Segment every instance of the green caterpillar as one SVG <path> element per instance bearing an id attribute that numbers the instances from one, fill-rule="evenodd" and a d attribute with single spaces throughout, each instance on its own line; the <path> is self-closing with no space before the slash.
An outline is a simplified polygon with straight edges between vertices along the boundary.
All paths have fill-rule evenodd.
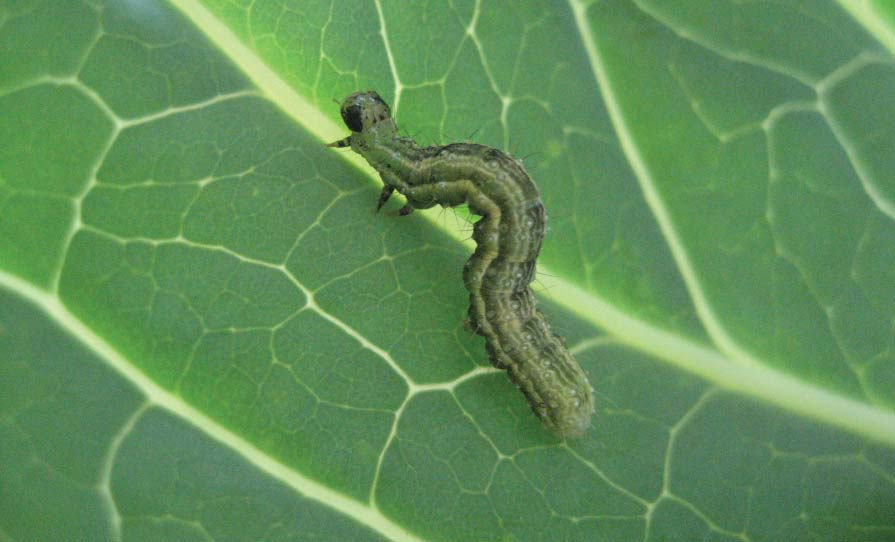
<path id="1" fill-rule="evenodd" d="M 378 201 L 378 211 L 397 190 L 408 202 L 398 213 L 404 215 L 439 204 L 447 208 L 467 203 L 471 212 L 483 217 L 475 223 L 473 238 L 478 246 L 464 267 L 463 279 L 470 294 L 468 328 L 485 338 L 488 355 L 493 365 L 508 372 L 509 377 L 524 394 L 534 413 L 561 438 L 581 436 L 589 426 L 594 409 L 593 390 L 580 366 L 536 307 L 536 300 L 530 287 L 545 231 L 546 217 L 538 189 L 519 162 L 498 149 L 472 143 L 455 143 L 444 146 L 419 147 L 412 139 L 399 137 L 389 107 L 376 92 L 368 91 L 349 95 L 341 105 L 341 116 L 352 134 L 327 146 L 348 147 L 362 156 L 381 176 L 384 186 Z"/>

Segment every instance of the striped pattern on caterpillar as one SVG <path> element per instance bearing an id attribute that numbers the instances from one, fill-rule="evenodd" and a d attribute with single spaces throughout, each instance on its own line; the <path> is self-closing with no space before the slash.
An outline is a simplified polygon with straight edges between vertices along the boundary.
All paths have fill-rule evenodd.
<path id="1" fill-rule="evenodd" d="M 341 104 L 341 116 L 352 134 L 327 146 L 348 147 L 362 156 L 378 171 L 384 183 L 377 210 L 397 191 L 408 200 L 398 213 L 403 215 L 438 204 L 448 208 L 466 203 L 473 214 L 483 216 L 475 223 L 473 238 L 478 246 L 464 267 L 463 282 L 471 294 L 467 324 L 471 331 L 484 337 L 489 358 L 494 366 L 506 370 L 510 378 L 523 393 L 535 414 L 560 437 L 578 437 L 587 430 L 594 409 L 593 390 L 580 366 L 537 308 L 535 298 L 530 287 L 545 231 L 546 217 L 538 189 L 519 162 L 498 149 L 472 143 L 455 143 L 444 146 L 419 147 L 412 139 L 400 137 L 388 106 L 375 91 L 353 93 Z"/>

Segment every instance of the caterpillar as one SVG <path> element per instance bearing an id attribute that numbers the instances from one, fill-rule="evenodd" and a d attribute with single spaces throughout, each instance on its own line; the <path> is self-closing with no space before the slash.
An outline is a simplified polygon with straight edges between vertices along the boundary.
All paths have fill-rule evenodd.
<path id="1" fill-rule="evenodd" d="M 561 437 L 578 437 L 587 430 L 594 410 L 593 390 L 580 366 L 537 308 L 535 298 L 530 287 L 544 236 L 547 217 L 537 187 L 519 162 L 500 150 L 478 144 L 464 143 L 422 147 L 409 138 L 399 136 L 389 106 L 375 91 L 351 93 L 341 104 L 340 114 L 351 135 L 326 146 L 340 148 L 349 147 L 363 157 L 380 175 L 384 185 L 377 203 L 377 212 L 396 191 L 406 198 L 406 203 L 397 213 L 402 216 L 437 204 L 448 208 L 467 203 L 470 213 L 483 217 L 474 223 L 473 238 L 478 246 L 464 266 L 463 277 L 470 299 L 466 329 L 484 337 L 488 355 L 493 366 L 507 371 L 509 378 L 522 392 L 532 410 L 548 428 Z"/>

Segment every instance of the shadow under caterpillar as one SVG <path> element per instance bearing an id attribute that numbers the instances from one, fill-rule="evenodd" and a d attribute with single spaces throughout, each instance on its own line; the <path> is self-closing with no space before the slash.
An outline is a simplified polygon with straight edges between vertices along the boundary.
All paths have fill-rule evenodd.
<path id="1" fill-rule="evenodd" d="M 399 136 L 389 107 L 375 91 L 353 93 L 341 103 L 341 116 L 352 134 L 327 146 L 350 148 L 361 155 L 381 176 L 384 186 L 378 201 L 378 211 L 397 190 L 408 202 L 398 212 L 402 215 L 437 205 L 451 207 L 467 203 L 471 212 L 483 217 L 473 225 L 476 249 L 465 265 L 463 277 L 471 299 L 466 327 L 485 338 L 488 355 L 494 367 L 506 370 L 510 378 L 523 393 L 535 414 L 560 437 L 578 437 L 587 430 L 594 410 L 593 390 L 580 366 L 537 308 L 535 298 L 530 287 L 545 231 L 546 217 L 538 189 L 519 162 L 498 149 L 471 143 L 455 143 L 444 146 L 419 147 L 412 139 Z"/>

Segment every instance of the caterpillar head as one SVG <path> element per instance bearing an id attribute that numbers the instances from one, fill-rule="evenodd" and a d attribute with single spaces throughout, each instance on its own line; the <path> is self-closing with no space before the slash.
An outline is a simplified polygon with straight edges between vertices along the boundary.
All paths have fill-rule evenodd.
<path id="1" fill-rule="evenodd" d="M 352 93 L 341 103 L 341 116 L 347 127 L 353 132 L 366 132 L 381 123 L 392 124 L 390 108 L 375 91 Z"/>
<path id="2" fill-rule="evenodd" d="M 349 136 L 326 146 L 332 147 L 349 147 L 362 154 L 369 144 L 378 140 L 390 140 L 394 138 L 397 130 L 388 105 L 375 91 L 367 91 L 354 93 L 345 98 L 341 104 L 340 110 L 342 118 L 346 125 L 353 133 Z"/>

